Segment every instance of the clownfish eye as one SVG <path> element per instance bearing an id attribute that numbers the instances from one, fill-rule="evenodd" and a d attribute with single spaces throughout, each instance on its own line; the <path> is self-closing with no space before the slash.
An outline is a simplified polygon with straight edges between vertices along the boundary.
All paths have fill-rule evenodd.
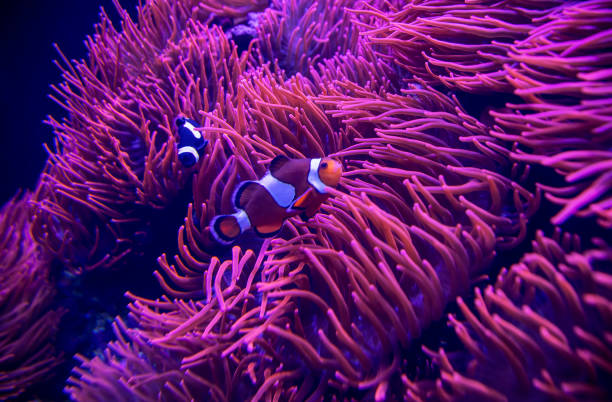
<path id="1" fill-rule="evenodd" d="M 328 165 L 327 162 L 323 162 L 321 165 L 322 168 L 325 169 L 329 166 Z"/>

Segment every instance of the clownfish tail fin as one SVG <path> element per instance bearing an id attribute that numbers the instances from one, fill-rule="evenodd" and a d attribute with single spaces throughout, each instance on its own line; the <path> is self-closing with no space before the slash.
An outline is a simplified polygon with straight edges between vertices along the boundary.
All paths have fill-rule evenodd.
<path id="1" fill-rule="evenodd" d="M 227 245 L 232 244 L 244 231 L 250 227 L 250 223 L 245 211 L 241 209 L 240 211 L 230 215 L 218 215 L 213 218 L 210 224 L 210 233 L 217 242 Z"/>

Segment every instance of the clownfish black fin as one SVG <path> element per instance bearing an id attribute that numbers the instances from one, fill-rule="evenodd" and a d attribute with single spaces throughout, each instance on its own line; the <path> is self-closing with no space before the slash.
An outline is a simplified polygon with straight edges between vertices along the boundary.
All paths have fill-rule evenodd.
<path id="1" fill-rule="evenodd" d="M 238 185 L 232 198 L 234 206 L 239 209 L 244 209 L 249 199 L 253 197 L 256 190 L 258 186 L 258 183 L 254 181 L 244 181 Z"/>
<path id="2" fill-rule="evenodd" d="M 269 168 L 270 173 L 273 175 L 285 166 L 290 160 L 290 159 L 283 155 L 277 155 L 271 162 Z"/>
<path id="3" fill-rule="evenodd" d="M 255 227 L 253 229 L 257 235 L 264 238 L 273 237 L 277 235 L 280 231 L 283 223 L 282 221 L 278 223 L 272 223 L 267 225 L 263 225 Z"/>
<path id="4" fill-rule="evenodd" d="M 216 241 L 222 244 L 231 244 L 241 233 L 241 228 L 237 218 L 233 215 L 219 215 L 214 217 L 210 224 L 210 233 Z"/>

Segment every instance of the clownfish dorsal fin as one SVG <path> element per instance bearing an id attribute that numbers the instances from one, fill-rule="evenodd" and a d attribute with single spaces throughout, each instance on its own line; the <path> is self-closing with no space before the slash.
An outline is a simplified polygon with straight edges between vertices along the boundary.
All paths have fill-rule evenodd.
<path id="1" fill-rule="evenodd" d="M 232 199 L 235 207 L 239 209 L 244 209 L 249 200 L 253 197 L 258 187 L 258 183 L 254 181 L 245 181 L 240 183 L 236 190 Z"/>
<path id="2" fill-rule="evenodd" d="M 274 177 L 276 172 L 277 172 L 285 166 L 290 160 L 290 159 L 283 155 L 278 155 L 271 161 L 269 169 L 270 172 Z"/>
<path id="3" fill-rule="evenodd" d="M 253 228 L 255 232 L 258 236 L 266 238 L 269 237 L 273 237 L 277 235 L 280 231 L 283 223 L 283 221 L 282 221 L 274 223 L 270 223 L 266 225 L 261 225 Z"/>

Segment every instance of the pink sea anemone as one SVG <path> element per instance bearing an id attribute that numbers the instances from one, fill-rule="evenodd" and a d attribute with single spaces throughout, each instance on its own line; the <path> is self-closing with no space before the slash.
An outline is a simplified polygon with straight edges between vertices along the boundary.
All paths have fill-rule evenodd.
<path id="1" fill-rule="evenodd" d="M 493 135 L 520 144 L 511 156 L 515 159 L 552 168 L 566 179 L 566 187 L 542 182 L 542 186 L 549 200 L 564 207 L 551 219 L 554 224 L 561 224 L 574 215 L 582 217 L 596 216 L 601 226 L 612 229 L 612 134 L 612 74 L 610 68 L 612 61 L 612 52 L 608 43 L 611 35 L 608 28 L 612 22 L 609 2 L 588 1 L 562 8 L 552 20 L 530 32 L 529 36 L 513 45 L 509 55 L 513 62 L 506 65 L 507 79 L 515 89 L 514 93 L 524 98 L 526 103 L 508 104 L 505 110 L 490 112 L 500 127 L 493 131 Z"/>
<path id="2" fill-rule="evenodd" d="M 412 74 L 425 80 L 431 84 L 441 84 L 468 92 L 511 91 L 512 87 L 506 78 L 505 65 L 511 61 L 509 53 L 514 43 L 527 37 L 530 32 L 545 22 L 554 18 L 563 2 L 558 0 L 532 2 L 519 0 L 458 2 L 426 0 L 422 1 L 409 1 L 388 12 L 377 4 L 355 11 L 355 15 L 368 15 L 373 17 L 363 33 L 369 43 L 384 49 L 377 52 L 380 57 L 391 61 Z"/>
<path id="3" fill-rule="evenodd" d="M 609 2 L 595 0 L 575 3 L 555 1 L 529 2 L 516 1 L 492 2 L 468 2 L 456 4 L 422 1 L 414 1 L 393 12 L 383 12 L 374 8 L 355 13 L 374 16 L 364 33 L 368 42 L 377 46 L 377 54 L 433 85 L 440 84 L 472 93 L 512 93 L 522 98 L 524 102 L 512 102 L 498 110 L 489 110 L 498 126 L 492 130 L 493 135 L 518 144 L 518 148 L 511 155 L 512 159 L 553 168 L 567 180 L 567 186 L 560 186 L 551 182 L 542 182 L 541 186 L 549 200 L 564 207 L 551 219 L 554 224 L 562 223 L 572 216 L 597 216 L 601 225 L 610 227 L 610 151 L 610 67 L 609 27 L 611 22 Z"/>
<path id="4" fill-rule="evenodd" d="M 290 76 L 298 72 L 308 73 L 310 67 L 322 60 L 340 54 L 355 50 L 359 37 L 358 31 L 352 22 L 346 8 L 355 3 L 351 0 L 332 1 L 324 0 L 315 2 L 300 0 L 291 2 L 275 0 L 259 19 L 257 34 L 262 55 L 269 61 L 278 63 Z"/>
<path id="5" fill-rule="evenodd" d="M 212 111 L 231 92 L 237 76 L 245 67 L 247 56 L 238 57 L 235 45 L 229 43 L 219 28 L 208 28 L 204 23 L 212 18 L 209 10 L 213 5 L 198 7 L 167 2 L 158 2 L 140 10 L 138 27 L 123 11 L 122 32 L 116 31 L 105 13 L 93 38 L 88 39 L 89 61 L 70 62 L 63 57 L 62 71 L 65 82 L 55 88 L 57 102 L 67 110 L 69 117 L 61 123 L 50 117 L 49 122 L 57 134 L 56 151 L 51 151 L 50 159 L 34 199 L 37 209 L 33 232 L 37 239 L 66 264 L 78 270 L 113 265 L 134 248 L 134 235 L 143 229 L 140 221 L 148 208 L 164 208 L 185 184 L 191 174 L 178 163 L 175 147 L 174 118 L 180 115 L 198 117 L 198 111 Z M 235 16 L 257 9 L 257 4 L 244 4 L 237 8 L 223 7 L 219 10 Z M 158 24 L 162 15 L 172 21 L 175 27 Z M 149 59 L 155 62 L 144 64 L 140 61 Z"/>
<path id="6" fill-rule="evenodd" d="M 427 383 L 412 384 L 406 377 L 407 396 L 431 398 L 434 393 L 439 400 L 455 400 L 470 395 L 489 400 L 552 399 L 605 400 L 609 395 L 609 386 L 606 382 L 612 372 L 610 361 L 612 349 L 610 337 L 612 300 L 611 278 L 608 269 L 612 260 L 612 249 L 601 239 L 594 239 L 592 247 L 581 252 L 580 238 L 557 230 L 552 238 L 546 237 L 539 231 L 533 243 L 533 251 L 524 255 L 519 262 L 501 272 L 495 284 L 483 290 L 477 289 L 473 308 L 469 308 L 462 299 L 458 300 L 464 322 L 451 315 L 449 320 L 466 349 L 467 359 L 464 355 L 459 359 L 441 349 L 437 352 L 428 351 L 440 367 L 442 374 L 432 390 Z"/>
<path id="7" fill-rule="evenodd" d="M 112 266 L 136 247 L 134 240 L 150 210 L 166 208 L 182 188 L 190 184 L 193 197 L 178 235 L 176 256 L 160 255 L 156 275 L 163 293 L 150 299 L 128 291 L 130 316 L 117 318 L 113 325 L 116 338 L 96 357 L 81 355 L 65 390 L 75 400 L 263 400 L 432 398 L 602 396 L 610 367 L 604 357 L 609 355 L 609 247 L 597 239 L 591 251 L 579 252 L 577 236 L 535 237 L 534 252 L 497 276 L 496 284 L 476 293 L 474 306 L 462 298 L 487 274 L 495 274 L 498 252 L 516 249 L 534 233 L 533 218 L 560 224 L 581 216 L 602 231 L 610 226 L 609 50 L 608 2 L 594 0 L 568 4 L 558 1 L 468 1 L 457 4 L 441 1 L 315 1 L 273 2 L 268 8 L 260 1 L 207 2 L 156 0 L 141 5 L 136 22 L 121 10 L 121 30 L 116 30 L 105 15 L 88 45 L 90 61 L 63 62 L 64 83 L 57 87 L 58 101 L 69 111 L 66 120 L 48 119 L 59 137 L 32 201 L 35 211 L 30 232 L 45 251 L 73 270 Z M 280 154 L 295 158 L 329 156 L 341 160 L 346 174 L 314 219 L 288 219 L 278 237 L 264 241 L 248 234 L 230 249 L 214 243 L 207 228 L 213 215 L 232 212 L 231 195 L 238 182 L 263 176 L 271 159 Z M 441 372 L 436 382 L 421 378 L 407 357 L 429 326 L 440 320 L 455 299 L 463 317 L 449 316 L 462 346 L 455 361 L 451 348 L 425 351 Z M 178 114 L 195 118 L 209 143 L 196 167 L 188 171 L 178 165 L 172 121 Z M 473 112 L 466 102 L 491 94 L 511 103 Z M 227 26 L 250 23 L 251 43 L 236 45 Z M 571 183 L 567 188 L 537 172 L 550 166 Z M 561 211 L 540 210 L 542 191 L 551 202 L 564 205 Z"/>
<path id="8" fill-rule="evenodd" d="M 510 247 L 524 236 L 527 219 L 537 207 L 538 199 L 509 178 L 512 168 L 507 162 L 508 151 L 487 134 L 486 127 L 463 111 L 457 101 L 421 84 L 407 87 L 401 94 L 387 93 L 388 78 L 375 85 L 359 73 L 380 69 L 364 57 L 358 59 L 338 59 L 312 73 L 315 81 L 299 75 L 289 79 L 264 67 L 245 74 L 223 112 L 233 123 L 221 119 L 219 110 L 203 114 L 210 146 L 194 179 L 194 202 L 179 233 L 179 252 L 173 265 L 162 255 L 158 279 L 170 297 L 150 301 L 132 295 L 131 314 L 139 325 L 131 330 L 118 320 L 116 328 L 122 339 L 105 351 L 105 359 L 85 360 L 68 390 L 77 399 L 95 398 L 102 391 L 125 399 L 161 391 L 164 398 L 190 398 L 211 395 L 216 399 L 279 397 L 293 398 L 354 389 L 383 398 L 400 365 L 400 353 L 434 320 L 439 318 L 448 300 L 468 289 L 471 279 L 489 264 L 496 247 Z M 294 157 L 332 155 L 343 160 L 347 172 L 335 197 L 322 207 L 323 214 L 308 222 L 290 221 L 279 239 L 272 240 L 256 251 L 233 248 L 230 259 L 214 256 L 205 226 L 212 216 L 230 210 L 229 198 L 237 181 L 261 176 L 267 162 L 281 152 Z M 147 356 L 142 364 L 120 365 L 123 359 L 132 360 L 135 353 Z M 343 60 L 355 63 L 346 75 L 333 66 Z"/>
<path id="9" fill-rule="evenodd" d="M 51 310 L 50 306 L 55 292 L 49 277 L 50 273 L 50 259 L 30 235 L 29 194 L 25 194 L 21 199 L 15 198 L 5 205 L 0 212 L 0 308 L 0 399 L 18 396 L 28 387 L 50 377 L 53 369 L 60 363 L 61 359 L 54 349 L 53 340 L 63 310 Z"/>

